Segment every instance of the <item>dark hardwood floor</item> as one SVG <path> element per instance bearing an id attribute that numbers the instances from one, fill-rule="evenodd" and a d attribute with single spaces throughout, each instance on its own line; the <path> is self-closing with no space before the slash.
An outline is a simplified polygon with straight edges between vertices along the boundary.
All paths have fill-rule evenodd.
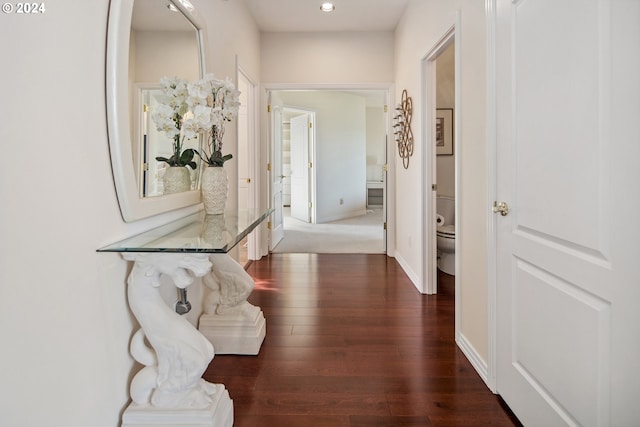
<path id="1" fill-rule="evenodd" d="M 262 308 L 267 322 L 267 335 L 258 356 L 216 355 L 204 376 L 208 381 L 225 384 L 234 401 L 235 427 L 272 427 L 511 426 L 520 425 L 498 397 L 493 395 L 454 343 L 454 277 L 442 274 L 438 296 L 420 295 L 395 260 L 384 255 L 273 254 L 249 265 L 247 271 L 255 279 L 256 287 L 248 301 Z"/>

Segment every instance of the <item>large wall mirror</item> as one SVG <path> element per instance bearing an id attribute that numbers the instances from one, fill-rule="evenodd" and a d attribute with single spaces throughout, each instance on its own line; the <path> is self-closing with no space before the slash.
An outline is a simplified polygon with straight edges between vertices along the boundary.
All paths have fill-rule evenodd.
<path id="1" fill-rule="evenodd" d="M 204 75 L 204 25 L 191 4 L 186 0 L 111 0 L 110 5 L 107 44 L 107 104 L 109 143 L 114 180 L 119 204 L 123 219 L 128 222 L 200 203 L 199 180 L 200 165 L 191 171 L 191 187 L 185 191 L 168 194 L 162 184 L 162 177 L 168 166 L 165 162 L 157 161 L 156 157 L 170 157 L 172 149 L 172 139 L 157 130 L 151 118 L 154 109 L 162 97 L 160 81 L 161 77 L 174 77 L 194 81 Z M 184 148 L 198 148 L 198 140 L 186 141 Z"/>

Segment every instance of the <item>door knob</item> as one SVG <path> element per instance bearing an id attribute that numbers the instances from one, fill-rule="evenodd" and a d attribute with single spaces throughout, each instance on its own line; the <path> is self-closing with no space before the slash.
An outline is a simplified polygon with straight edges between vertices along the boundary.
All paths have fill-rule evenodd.
<path id="1" fill-rule="evenodd" d="M 247 184 L 251 183 L 251 179 L 250 178 L 246 178 L 246 182 Z"/>
<path id="2" fill-rule="evenodd" d="M 502 216 L 506 216 L 509 212 L 509 208 L 506 202 L 500 202 L 494 201 L 492 210 L 495 214 L 499 212 Z"/>

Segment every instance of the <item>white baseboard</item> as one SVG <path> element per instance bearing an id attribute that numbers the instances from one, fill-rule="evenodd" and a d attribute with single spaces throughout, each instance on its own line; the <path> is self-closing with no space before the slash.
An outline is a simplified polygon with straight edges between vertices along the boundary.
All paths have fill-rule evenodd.
<path id="1" fill-rule="evenodd" d="M 423 293 L 422 286 L 420 282 L 419 276 L 411 269 L 408 263 L 404 260 L 400 254 L 396 250 L 395 256 L 396 260 L 420 293 Z"/>
<path id="2" fill-rule="evenodd" d="M 456 343 L 461 350 L 485 383 L 491 390 L 490 384 L 488 380 L 488 367 L 486 362 L 482 358 L 471 344 L 464 335 L 460 334 L 456 337 Z"/>

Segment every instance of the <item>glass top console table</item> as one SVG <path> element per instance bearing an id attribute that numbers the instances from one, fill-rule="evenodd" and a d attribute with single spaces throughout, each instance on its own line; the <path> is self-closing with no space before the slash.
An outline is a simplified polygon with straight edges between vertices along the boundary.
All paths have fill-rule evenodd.
<path id="1" fill-rule="evenodd" d="M 249 210 L 239 211 L 229 211 L 219 215 L 205 215 L 203 211 L 172 222 L 168 224 L 122 240 L 98 249 L 98 252 L 173 252 L 196 253 L 227 253 L 272 213 L 273 209 L 262 211 Z"/>
<path id="2" fill-rule="evenodd" d="M 254 288 L 254 281 L 238 263 L 227 253 L 272 213 L 272 209 L 259 212 L 253 211 L 229 212 L 219 215 L 206 215 L 201 212 L 98 249 L 98 252 L 118 252 L 126 260 L 135 262 L 127 281 L 129 307 L 141 326 L 131 339 L 130 349 L 132 357 L 144 367 L 132 378 L 130 389 L 131 403 L 122 416 L 122 427 L 177 424 L 187 425 L 232 427 L 233 421 L 233 404 L 224 385 L 208 383 L 201 377 L 216 353 L 257 355 L 266 334 L 266 323 L 261 309 L 248 303 L 246 299 Z M 203 310 L 197 329 L 181 314 L 190 309 L 185 290 L 197 277 L 201 277 L 207 291 L 203 298 Z M 175 310 L 167 304 L 160 294 L 160 275 L 169 276 L 181 294 Z"/>

